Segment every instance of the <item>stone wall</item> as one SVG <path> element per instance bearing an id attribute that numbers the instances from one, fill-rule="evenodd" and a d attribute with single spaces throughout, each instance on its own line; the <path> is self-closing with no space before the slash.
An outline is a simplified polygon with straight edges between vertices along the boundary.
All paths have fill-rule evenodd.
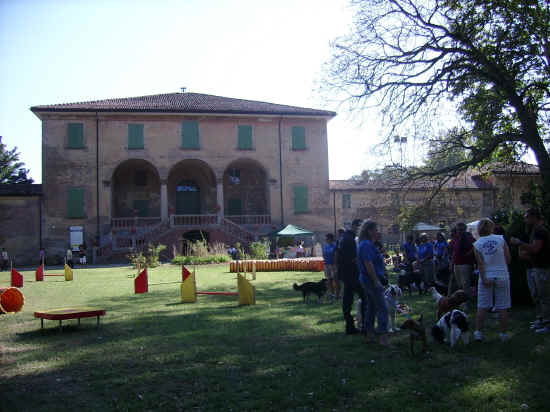
<path id="1" fill-rule="evenodd" d="M 14 261 L 16 266 L 38 264 L 39 260 L 40 240 L 40 196 L 0 196 L 0 248 L 5 248 L 9 255 Z"/>

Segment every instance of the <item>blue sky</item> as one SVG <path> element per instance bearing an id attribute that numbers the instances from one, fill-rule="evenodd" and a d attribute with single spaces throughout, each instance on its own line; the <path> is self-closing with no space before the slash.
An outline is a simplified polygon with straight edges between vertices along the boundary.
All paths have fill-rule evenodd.
<path id="1" fill-rule="evenodd" d="M 41 182 L 41 123 L 28 109 L 34 105 L 84 101 L 107 98 L 178 92 L 183 85 L 187 91 L 339 111 L 339 115 L 328 124 L 330 179 L 344 179 L 365 169 L 377 166 L 368 151 L 378 138 L 378 129 L 372 113 L 360 119 L 352 118 L 337 106 L 324 103 L 316 91 L 322 76 L 322 66 L 330 57 L 329 41 L 347 32 L 352 16 L 347 0 L 280 0 L 276 1 L 252 0 L 156 0 L 0 0 L 0 135 L 9 148 L 16 146 L 36 182 Z"/>

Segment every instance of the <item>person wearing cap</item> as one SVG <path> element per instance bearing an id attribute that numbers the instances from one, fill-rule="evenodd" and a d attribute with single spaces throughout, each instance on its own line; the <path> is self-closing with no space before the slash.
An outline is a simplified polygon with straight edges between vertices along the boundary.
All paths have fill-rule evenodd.
<path id="1" fill-rule="evenodd" d="M 520 258 L 527 260 L 531 267 L 528 270 L 528 284 L 531 295 L 536 307 L 536 320 L 531 324 L 531 328 L 537 333 L 545 333 L 549 331 L 550 325 L 550 232 L 544 225 L 544 220 L 539 209 L 532 208 L 526 211 L 525 218 L 528 228 L 530 228 L 530 239 L 529 243 L 522 242 L 520 239 L 513 237 L 509 241 L 514 245 L 519 246 L 519 254 Z"/>
<path id="2" fill-rule="evenodd" d="M 354 319 L 351 312 L 355 293 L 362 299 L 362 306 L 361 311 L 364 313 L 366 302 L 363 289 L 359 281 L 359 274 L 357 258 L 357 244 L 355 239 L 357 231 L 362 222 L 359 218 L 352 221 L 351 229 L 345 231 L 341 239 L 338 243 L 337 254 L 340 267 L 339 278 L 342 282 L 344 287 L 342 307 L 345 324 L 345 334 L 356 334 L 358 331 L 354 323 Z"/>

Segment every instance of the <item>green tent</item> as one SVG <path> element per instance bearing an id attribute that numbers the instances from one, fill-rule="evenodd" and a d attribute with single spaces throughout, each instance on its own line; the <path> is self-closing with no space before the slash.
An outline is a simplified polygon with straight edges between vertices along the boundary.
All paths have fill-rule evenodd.
<path id="1" fill-rule="evenodd" d="M 307 230 L 290 224 L 278 232 L 274 233 L 274 236 L 279 237 L 285 237 L 306 236 L 312 236 L 313 232 Z"/>

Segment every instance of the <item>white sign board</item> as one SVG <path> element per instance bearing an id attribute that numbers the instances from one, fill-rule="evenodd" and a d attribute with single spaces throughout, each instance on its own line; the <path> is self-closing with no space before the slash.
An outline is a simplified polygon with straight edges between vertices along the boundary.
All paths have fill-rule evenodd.
<path id="1" fill-rule="evenodd" d="M 83 242 L 83 227 L 81 226 L 71 226 L 70 229 L 70 241 L 71 249 L 74 251 L 78 251 L 81 244 L 82 246 Z"/>

